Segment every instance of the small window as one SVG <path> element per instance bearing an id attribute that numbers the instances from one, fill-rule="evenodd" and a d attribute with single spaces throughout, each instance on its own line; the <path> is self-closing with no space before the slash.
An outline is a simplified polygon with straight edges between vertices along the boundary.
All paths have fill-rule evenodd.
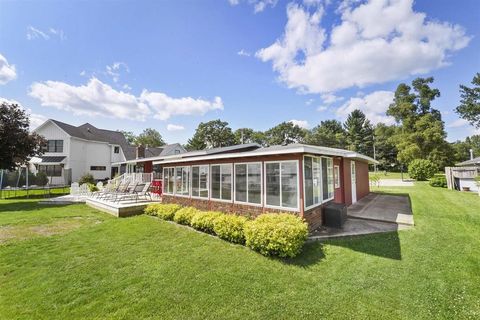
<path id="1" fill-rule="evenodd" d="M 63 151 L 63 140 L 48 140 L 46 146 L 45 150 L 46 152 L 55 153 L 62 153 Z"/>
<path id="2" fill-rule="evenodd" d="M 340 169 L 338 165 L 335 165 L 334 168 L 334 173 L 335 189 L 340 188 Z"/>
<path id="3" fill-rule="evenodd" d="M 115 146 L 114 149 L 114 153 L 117 154 L 119 153 L 120 147 L 119 146 Z"/>
<path id="4" fill-rule="evenodd" d="M 220 165 L 211 165 L 211 198 L 220 200 L 231 201 L 232 199 L 232 164 L 222 164 Z"/>
<path id="5" fill-rule="evenodd" d="M 91 166 L 90 169 L 92 171 L 106 171 L 106 166 Z"/>

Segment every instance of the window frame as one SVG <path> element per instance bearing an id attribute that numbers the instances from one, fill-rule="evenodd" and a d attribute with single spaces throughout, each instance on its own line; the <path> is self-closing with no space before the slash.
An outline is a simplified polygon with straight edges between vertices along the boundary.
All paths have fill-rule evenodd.
<path id="1" fill-rule="evenodd" d="M 255 161 L 251 162 L 242 162 L 234 163 L 234 169 L 233 176 L 234 174 L 233 185 L 235 186 L 233 191 L 234 197 L 233 196 L 234 202 L 235 203 L 245 205 L 262 207 L 264 203 L 263 195 L 264 189 L 264 180 L 263 178 L 264 174 L 262 161 Z M 260 203 L 254 203 L 248 202 L 248 165 L 251 164 L 259 164 L 260 166 Z M 236 173 L 237 169 L 236 166 L 238 165 L 246 165 L 246 179 L 247 177 L 246 184 L 246 197 L 247 201 L 246 202 L 242 201 L 238 201 L 236 198 Z"/>
<path id="2" fill-rule="evenodd" d="M 63 153 L 64 149 L 64 140 L 60 139 L 49 139 L 51 140 L 47 140 L 45 151 L 47 153 Z M 50 151 L 49 149 L 50 141 L 53 141 L 54 143 L 53 151 Z M 61 151 L 58 151 L 58 147 L 60 140 L 62 146 Z"/>
<path id="3" fill-rule="evenodd" d="M 185 165 L 187 166 L 175 166 L 174 169 L 174 182 L 175 180 L 174 187 L 174 195 L 179 197 L 190 198 L 191 196 L 191 166 Z M 187 191 L 188 189 L 188 193 L 187 195 L 183 194 L 179 194 L 177 191 L 176 176 L 177 178 L 177 169 L 178 169 L 181 168 L 181 184 L 183 187 L 183 173 L 184 168 L 188 168 L 188 176 L 187 180 L 188 182 L 188 186 Z"/>
<path id="4" fill-rule="evenodd" d="M 322 162 L 321 160 L 322 156 L 308 155 L 304 155 L 303 158 L 303 185 L 304 205 L 304 211 L 309 210 L 322 205 L 325 201 L 323 199 L 323 185 Z M 306 199 L 305 169 L 305 157 L 309 157 L 312 158 L 312 165 L 313 163 L 313 159 L 316 158 L 319 160 L 319 165 L 320 179 L 319 184 L 320 192 L 319 196 L 320 202 L 307 207 L 305 197 Z M 313 165 L 312 168 L 313 170 Z"/>
<path id="5" fill-rule="evenodd" d="M 192 165 L 190 171 L 190 197 L 194 199 L 207 200 L 211 199 L 210 198 L 210 165 L 208 164 L 200 164 L 196 165 Z M 200 173 L 200 167 L 206 167 L 208 168 L 207 179 L 207 197 L 195 196 L 193 196 L 193 169 L 194 167 L 198 167 Z M 200 194 L 200 175 L 199 178 L 199 187 L 198 185 L 199 191 L 199 196 Z"/>
<path id="6" fill-rule="evenodd" d="M 39 172 L 44 172 L 47 176 L 48 177 L 62 177 L 63 175 L 63 167 L 60 165 L 40 165 L 39 168 Z M 55 167 L 59 167 L 60 169 L 60 175 L 56 175 L 56 174 L 51 175 L 47 174 L 49 173 L 48 167 L 51 167 L 53 171 L 54 174 L 55 172 Z M 44 168 L 43 170 L 41 169 L 40 168 Z"/>
<path id="7" fill-rule="evenodd" d="M 174 166 L 170 167 L 163 167 L 162 178 L 162 193 L 167 195 L 171 195 L 174 196 L 175 194 L 175 192 L 176 186 L 174 182 L 173 187 L 172 193 L 168 192 L 165 191 L 165 187 L 167 186 L 168 188 L 168 184 L 166 183 L 165 176 L 165 170 L 173 169 L 174 171 L 174 175 L 172 176 L 175 176 L 175 167 Z M 167 175 L 168 177 L 168 174 Z"/>
<path id="8" fill-rule="evenodd" d="M 93 165 L 95 166 L 90 166 L 90 171 L 106 171 L 107 169 L 107 167 L 105 166 L 99 166 Z M 105 168 L 103 169 L 97 169 L 98 168 Z M 94 167 L 95 169 L 93 169 Z"/>
<path id="9" fill-rule="evenodd" d="M 280 160 L 264 161 L 263 164 L 264 176 L 265 178 L 262 184 L 264 184 L 263 205 L 266 208 L 296 212 L 300 212 L 300 179 L 299 160 Z M 295 163 L 296 165 L 297 177 L 296 181 L 297 189 L 297 205 L 295 208 L 291 207 L 285 207 L 281 206 L 282 202 L 282 175 L 281 164 L 283 163 Z M 267 202 L 267 192 L 266 183 L 267 173 L 266 166 L 271 163 L 279 163 L 280 173 L 280 206 L 268 205 Z"/>
<path id="10" fill-rule="evenodd" d="M 121 153 L 120 152 L 120 147 L 118 146 L 114 146 L 114 152 L 112 153 L 117 154 Z"/>
<path id="11" fill-rule="evenodd" d="M 327 180 L 328 178 L 328 162 L 330 158 L 332 165 L 332 182 L 333 186 L 332 197 L 325 199 L 323 199 L 323 188 L 323 184 L 322 185 L 322 196 L 323 202 L 322 200 L 322 204 L 333 200 L 335 196 L 335 186 L 334 168 L 333 157 L 321 156 L 321 158 L 323 158 L 327 159 L 327 170 L 326 168 L 327 176 Z M 327 181 L 327 189 L 328 187 L 328 179 Z M 323 169 L 323 165 L 322 163 L 321 168 Z M 322 175 L 322 183 L 323 183 L 323 177 Z M 322 170 L 322 174 L 323 174 L 323 170 Z M 327 191 L 328 193 L 328 188 Z"/>
<path id="12" fill-rule="evenodd" d="M 234 172 L 233 163 L 215 163 L 209 165 L 209 200 L 227 203 L 233 203 L 234 201 Z M 224 166 L 229 165 L 231 170 L 231 186 L 230 190 L 231 194 L 231 198 L 230 200 L 226 200 L 212 197 L 212 185 L 213 181 L 212 174 L 212 167 L 215 166 L 220 166 L 220 197 L 222 197 L 222 183 L 221 178 L 222 180 L 222 173 L 221 168 L 222 164 Z"/>

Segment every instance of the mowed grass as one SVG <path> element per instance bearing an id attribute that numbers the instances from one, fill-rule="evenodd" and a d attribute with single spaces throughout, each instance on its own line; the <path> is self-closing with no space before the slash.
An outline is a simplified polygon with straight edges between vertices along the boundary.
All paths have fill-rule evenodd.
<path id="1" fill-rule="evenodd" d="M 379 179 L 402 179 L 402 173 L 398 172 L 387 172 L 379 170 L 376 174 L 381 178 Z M 404 172 L 403 175 L 403 179 L 410 179 L 408 172 Z M 369 176 L 375 175 L 375 172 L 371 172 L 373 171 L 369 172 Z"/>
<path id="2" fill-rule="evenodd" d="M 478 319 L 480 314 L 480 199 L 478 195 L 433 188 L 424 183 L 417 183 L 413 188 L 379 189 L 383 192 L 409 194 L 413 205 L 416 227 L 412 230 L 307 244 L 301 256 L 292 260 L 266 258 L 242 246 L 233 245 L 211 236 L 147 216 L 118 219 L 97 212 L 82 205 L 59 207 L 41 207 L 30 201 L 0 202 L 0 226 L 42 223 L 70 217 L 88 217 L 98 222 L 80 226 L 60 234 L 10 240 L 0 246 L 0 319 L 293 319 Z"/>

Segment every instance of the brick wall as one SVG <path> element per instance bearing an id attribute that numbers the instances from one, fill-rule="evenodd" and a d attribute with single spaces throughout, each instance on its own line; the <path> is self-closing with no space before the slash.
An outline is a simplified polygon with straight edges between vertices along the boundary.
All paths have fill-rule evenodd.
<path id="1" fill-rule="evenodd" d="M 311 209 L 304 212 L 304 216 L 303 217 L 306 221 L 307 222 L 309 227 L 309 231 L 312 231 L 316 229 L 322 225 L 323 221 L 323 205 L 319 206 Z"/>

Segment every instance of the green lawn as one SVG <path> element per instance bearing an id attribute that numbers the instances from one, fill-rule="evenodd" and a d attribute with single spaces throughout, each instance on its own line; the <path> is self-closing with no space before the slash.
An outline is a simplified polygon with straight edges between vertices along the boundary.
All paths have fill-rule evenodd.
<path id="1" fill-rule="evenodd" d="M 413 188 L 379 189 L 384 192 L 411 194 L 416 226 L 413 230 L 308 244 L 300 257 L 290 261 L 266 258 L 244 247 L 230 244 L 213 237 L 147 216 L 117 219 L 80 205 L 57 207 L 42 207 L 29 200 L 0 201 L 0 234 L 7 228 L 10 235 L 19 232 L 20 237 L 4 239 L 0 247 L 0 319 L 213 319 L 319 319 L 324 318 L 347 319 L 480 319 L 480 199 L 478 195 L 433 188 L 424 183 L 417 183 Z M 29 228 L 39 225 L 51 233 L 29 232 Z M 62 221 L 64 227 L 58 231 L 57 224 Z"/>
<path id="2" fill-rule="evenodd" d="M 377 173 L 381 179 L 400 179 L 402 178 L 402 174 L 399 172 L 392 172 L 378 171 Z M 404 172 L 403 174 L 403 178 L 405 179 L 409 179 L 409 175 L 408 172 Z M 375 172 L 369 172 L 370 177 L 371 176 L 375 174 Z"/>

